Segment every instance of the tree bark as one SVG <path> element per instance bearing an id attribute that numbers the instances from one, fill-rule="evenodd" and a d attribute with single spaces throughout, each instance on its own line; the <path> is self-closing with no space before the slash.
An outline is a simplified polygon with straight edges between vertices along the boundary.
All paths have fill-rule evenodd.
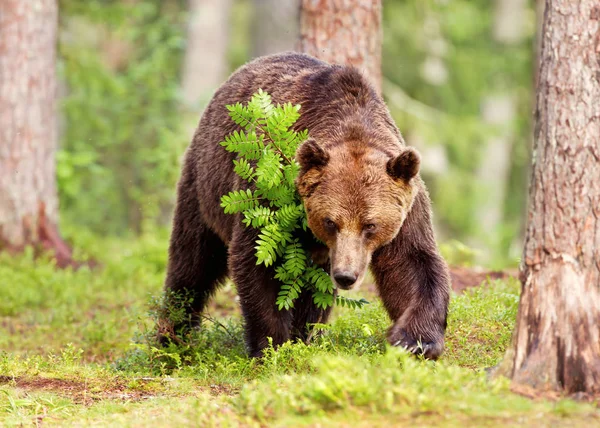
<path id="1" fill-rule="evenodd" d="M 521 270 L 522 292 L 515 334 L 514 353 L 509 373 L 516 385 L 525 385 L 539 389 L 563 390 L 568 393 L 582 392 L 595 394 L 600 392 L 600 5 L 597 0 L 546 0 L 536 114 L 535 145 L 527 231 Z"/>
<path id="2" fill-rule="evenodd" d="M 382 38 L 381 15 L 382 11 L 381 0 L 302 0 L 300 15 L 300 41 L 299 46 L 301 51 L 331 63 L 352 65 L 360 69 L 381 93 L 381 52 Z"/>
<path id="3" fill-rule="evenodd" d="M 60 267 L 71 263 L 71 251 L 60 238 L 57 230 L 58 212 L 58 201 L 55 176 L 55 153 L 57 148 L 56 75 L 56 53 L 58 9 L 56 0 L 23 1 L 19 0 L 1 0 L 0 5 L 0 248 L 16 252 L 28 245 L 54 250 Z"/>
<path id="4" fill-rule="evenodd" d="M 187 39 L 187 43 L 182 70 L 182 94 L 184 102 L 189 109 L 197 113 L 210 98 L 213 92 L 222 82 L 226 76 L 228 70 L 227 63 L 227 48 L 229 29 L 229 17 L 231 6 L 231 0 L 189 0 L 189 13 Z"/>
<path id="5" fill-rule="evenodd" d="M 299 0 L 253 0 L 253 12 L 254 18 L 252 21 L 252 56 L 255 57 L 286 51 L 294 50 L 299 34 L 299 10 L 300 4 Z"/>

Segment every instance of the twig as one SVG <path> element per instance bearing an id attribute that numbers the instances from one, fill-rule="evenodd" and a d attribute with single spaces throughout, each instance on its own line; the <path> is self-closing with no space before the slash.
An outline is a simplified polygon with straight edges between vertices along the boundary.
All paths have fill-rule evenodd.
<path id="1" fill-rule="evenodd" d="M 208 321 L 212 322 L 225 330 L 232 339 L 234 339 L 237 337 L 236 336 L 232 334 L 230 330 L 223 324 L 214 318 L 209 315 L 205 314 L 202 314 L 202 316 L 200 316 Z"/>

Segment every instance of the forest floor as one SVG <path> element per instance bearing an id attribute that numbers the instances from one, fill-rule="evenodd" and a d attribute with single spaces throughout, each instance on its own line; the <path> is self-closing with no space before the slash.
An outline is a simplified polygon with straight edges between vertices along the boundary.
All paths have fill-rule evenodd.
<path id="1" fill-rule="evenodd" d="M 500 362 L 510 341 L 518 303 L 519 284 L 511 275 L 454 268 L 453 280 L 458 292 L 452 295 L 445 355 L 436 363 L 421 361 L 385 344 L 385 331 L 389 321 L 369 284 L 350 294 L 372 302 L 359 310 L 336 308 L 334 319 L 310 345 L 286 344 L 276 352 L 272 351 L 260 362 L 247 358 L 243 346 L 241 320 L 233 287 L 227 284 L 214 298 L 203 326 L 188 343 L 158 350 L 144 339 L 153 332 L 153 308 L 161 292 L 165 266 L 166 234 L 159 233 L 136 240 L 100 240 L 90 235 L 74 235 L 75 247 L 102 265 L 94 269 L 56 270 L 52 263 L 26 255 L 15 258 L 0 254 L 0 425 L 79 425 L 120 426 L 365 426 L 592 426 L 600 424 L 598 403 L 577 402 L 562 397 L 528 397 L 515 393 L 505 378 L 490 378 L 487 370 Z"/>

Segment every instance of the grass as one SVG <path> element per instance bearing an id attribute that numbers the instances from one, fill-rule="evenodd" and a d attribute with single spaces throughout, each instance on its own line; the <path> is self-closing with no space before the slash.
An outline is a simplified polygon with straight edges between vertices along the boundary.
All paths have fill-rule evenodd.
<path id="1" fill-rule="evenodd" d="M 388 426 L 392 425 L 451 426 L 467 425 L 488 426 L 573 426 L 600 423 L 600 411 L 593 405 L 567 400 L 532 400 L 513 394 L 506 379 L 489 379 L 485 370 L 499 363 L 509 342 L 518 306 L 518 285 L 515 280 L 493 282 L 451 299 L 446 353 L 437 364 L 418 360 L 385 344 L 385 331 L 390 321 L 370 290 L 355 293 L 373 303 L 360 310 L 336 309 L 334 319 L 310 345 L 287 343 L 276 352 L 271 349 L 261 362 L 248 359 L 243 348 L 241 319 L 231 284 L 215 297 L 202 329 L 189 338 L 188 344 L 160 349 L 149 345 L 145 338 L 152 331 L 153 321 L 150 309 L 161 292 L 165 266 L 167 234 L 161 232 L 133 240 L 103 240 L 79 233 L 71 236 L 79 249 L 102 264 L 102 268 L 59 271 L 47 260 L 34 260 L 30 253 L 14 258 L 0 253 L 0 425 L 44 424 L 51 425 L 154 426 L 196 425 L 209 426 Z"/>

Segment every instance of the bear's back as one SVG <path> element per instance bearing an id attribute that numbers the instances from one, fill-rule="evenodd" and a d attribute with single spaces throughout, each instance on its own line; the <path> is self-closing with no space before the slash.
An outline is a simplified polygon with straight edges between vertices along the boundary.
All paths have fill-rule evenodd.
<path id="1" fill-rule="evenodd" d="M 229 78 L 216 92 L 207 109 L 208 110 L 214 109 L 219 110 L 226 105 L 239 102 L 244 103 L 248 101 L 254 93 L 261 89 L 269 93 L 275 103 L 297 102 L 298 98 L 302 96 L 299 90 L 308 88 L 300 88 L 300 82 L 307 80 L 309 76 L 319 75 L 333 66 L 308 55 L 290 52 L 261 57 L 254 60 L 236 70 Z"/>
<path id="2" fill-rule="evenodd" d="M 261 89 L 269 93 L 275 104 L 291 103 L 301 105 L 301 117 L 296 126 L 297 130 L 308 129 L 312 137 L 327 141 L 332 134 L 341 135 L 345 133 L 340 127 L 361 125 L 368 131 L 391 132 L 400 142 L 402 138 L 383 100 L 369 81 L 358 69 L 350 66 L 332 65 L 306 54 L 290 52 L 262 57 L 250 62 L 233 73 L 230 77 L 217 91 L 205 113 L 206 119 L 218 119 L 219 125 L 225 125 L 224 121 L 230 120 L 224 105 L 247 102 L 254 93 Z M 228 134 L 236 129 L 234 124 L 226 128 Z"/>

